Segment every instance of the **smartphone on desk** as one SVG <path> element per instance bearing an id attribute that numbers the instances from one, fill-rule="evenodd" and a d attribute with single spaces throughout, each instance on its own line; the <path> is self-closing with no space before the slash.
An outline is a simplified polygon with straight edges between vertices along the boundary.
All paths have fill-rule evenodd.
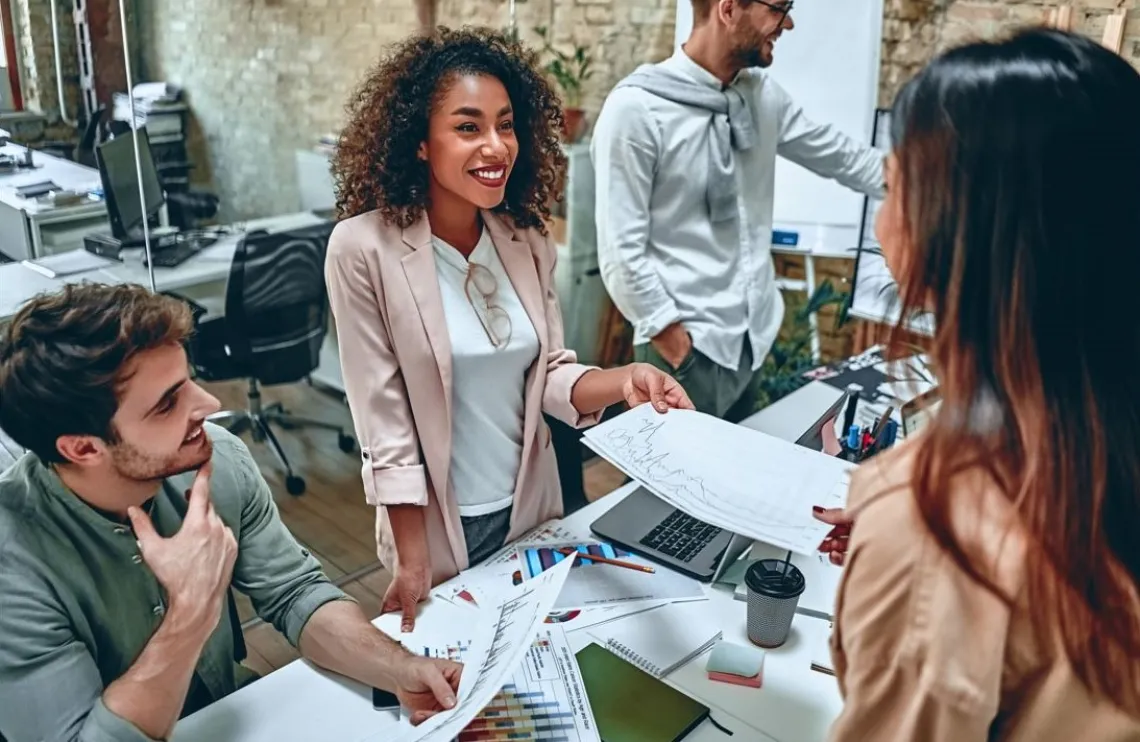
<path id="1" fill-rule="evenodd" d="M 375 710 L 382 711 L 400 710 L 400 702 L 395 694 L 372 687 L 372 702 Z"/>

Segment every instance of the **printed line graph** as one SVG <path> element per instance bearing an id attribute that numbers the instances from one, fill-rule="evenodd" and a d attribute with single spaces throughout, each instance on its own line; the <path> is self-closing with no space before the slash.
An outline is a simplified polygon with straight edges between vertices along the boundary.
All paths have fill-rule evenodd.
<path id="1" fill-rule="evenodd" d="M 643 477 L 655 486 L 678 496 L 687 495 L 707 503 L 711 499 L 702 477 L 689 475 L 684 468 L 670 466 L 670 452 L 655 449 L 654 438 L 666 424 L 663 419 L 634 422 L 627 428 L 618 427 L 605 434 L 606 445 L 615 455 L 620 456 Z"/>
<path id="2" fill-rule="evenodd" d="M 850 463 L 694 411 L 672 410 L 663 415 L 644 404 L 586 432 L 585 443 L 671 505 L 712 525 L 804 554 L 813 553 L 829 528 L 812 517 L 812 505 L 835 507 L 845 503 Z"/>

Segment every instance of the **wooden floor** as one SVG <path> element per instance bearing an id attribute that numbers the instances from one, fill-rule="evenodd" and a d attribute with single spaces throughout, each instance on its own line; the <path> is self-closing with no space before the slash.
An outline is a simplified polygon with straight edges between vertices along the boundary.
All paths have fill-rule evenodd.
<path id="1" fill-rule="evenodd" d="M 381 600 L 392 576 L 376 560 L 373 530 L 375 509 L 366 504 L 361 483 L 359 454 L 340 451 L 335 433 L 319 429 L 274 430 L 296 473 L 303 477 L 308 485 L 305 493 L 297 498 L 285 492 L 284 472 L 267 444 L 252 442 L 247 434 L 243 435 L 269 484 L 283 520 L 292 533 L 322 562 L 328 576 L 359 602 L 367 616 L 373 618 L 380 614 Z M 274 628 L 257 620 L 247 599 L 238 594 L 238 608 L 244 624 L 249 656 L 245 664 L 264 675 L 296 659 L 298 654 Z M 279 401 L 293 414 L 341 423 L 350 434 L 352 430 L 348 408 L 335 396 L 310 387 L 296 385 L 262 390 L 263 405 Z M 594 501 L 622 484 L 626 478 L 606 462 L 595 459 L 586 464 L 584 477 L 587 499 Z M 220 399 L 225 410 L 245 408 L 246 389 L 243 383 L 229 382 L 203 385 Z"/>

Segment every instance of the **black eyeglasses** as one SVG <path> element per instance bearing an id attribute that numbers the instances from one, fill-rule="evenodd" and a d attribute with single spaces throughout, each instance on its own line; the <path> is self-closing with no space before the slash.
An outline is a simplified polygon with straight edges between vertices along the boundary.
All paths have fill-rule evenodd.
<path id="1" fill-rule="evenodd" d="M 771 3 L 764 0 L 749 0 L 763 6 L 779 14 L 781 23 L 791 12 L 794 4 L 793 0 L 788 0 L 788 2 L 780 4 Z"/>

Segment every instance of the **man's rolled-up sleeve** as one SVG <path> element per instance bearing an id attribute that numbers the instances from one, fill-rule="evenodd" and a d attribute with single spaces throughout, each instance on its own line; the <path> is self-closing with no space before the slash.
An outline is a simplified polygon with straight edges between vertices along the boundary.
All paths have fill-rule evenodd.
<path id="1" fill-rule="evenodd" d="M 282 522 L 268 486 L 244 444 L 238 439 L 215 441 L 215 446 L 232 446 L 238 449 L 231 454 L 238 463 L 238 482 L 241 489 L 242 508 L 237 560 L 235 564 L 233 585 L 250 598 L 258 615 L 279 630 L 293 646 L 298 646 L 301 634 L 312 615 L 324 604 L 334 600 L 351 600 L 346 594 L 330 582 L 317 559 L 295 539 Z"/>

